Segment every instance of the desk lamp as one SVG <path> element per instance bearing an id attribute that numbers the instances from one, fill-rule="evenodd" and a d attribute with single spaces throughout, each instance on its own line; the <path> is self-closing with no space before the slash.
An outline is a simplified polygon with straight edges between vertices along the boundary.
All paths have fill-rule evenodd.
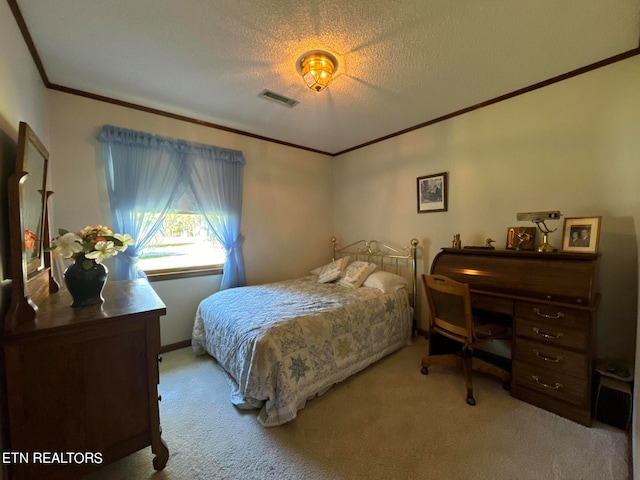
<path id="1" fill-rule="evenodd" d="M 548 243 L 548 234 L 556 231 L 558 229 L 551 230 L 547 227 L 545 221 L 548 220 L 558 220 L 563 215 L 558 211 L 546 211 L 544 212 L 525 212 L 517 213 L 517 221 L 525 221 L 529 220 L 536 224 L 538 228 L 543 234 L 543 242 L 537 249 L 538 252 L 546 253 L 551 252 L 556 252 L 557 249 Z"/>

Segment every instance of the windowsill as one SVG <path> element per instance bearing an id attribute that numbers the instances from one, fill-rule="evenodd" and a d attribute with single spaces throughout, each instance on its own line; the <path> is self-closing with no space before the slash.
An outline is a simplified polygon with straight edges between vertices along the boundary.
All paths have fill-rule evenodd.
<path id="1" fill-rule="evenodd" d="M 166 270 L 148 271 L 145 272 L 148 278 L 149 282 L 152 282 L 185 278 L 214 275 L 222 275 L 223 271 L 223 265 L 214 265 L 216 266 L 202 267 L 196 267 Z"/>

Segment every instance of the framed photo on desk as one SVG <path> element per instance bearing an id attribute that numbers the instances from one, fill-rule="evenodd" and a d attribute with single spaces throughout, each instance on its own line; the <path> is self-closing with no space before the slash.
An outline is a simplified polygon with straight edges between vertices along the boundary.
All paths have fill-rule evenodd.
<path id="1" fill-rule="evenodd" d="M 586 253 L 597 253 L 598 251 L 601 221 L 602 216 L 594 217 L 568 217 L 564 219 L 562 252 Z"/>

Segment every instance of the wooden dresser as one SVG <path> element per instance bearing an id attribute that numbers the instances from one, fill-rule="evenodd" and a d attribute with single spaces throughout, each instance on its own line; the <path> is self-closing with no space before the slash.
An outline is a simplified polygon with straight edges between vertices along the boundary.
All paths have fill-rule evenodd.
<path id="1" fill-rule="evenodd" d="M 512 355 L 512 379 L 511 392 L 513 396 L 587 426 L 591 424 L 591 384 L 595 350 L 595 319 L 598 301 L 596 281 L 597 254 L 547 253 L 474 249 L 447 249 L 438 253 L 432 264 L 431 273 L 440 274 L 470 284 L 473 308 L 479 311 L 492 312 L 511 317 L 513 324 Z"/>
<path id="2" fill-rule="evenodd" d="M 158 470 L 164 468 L 170 454 L 161 437 L 157 387 L 159 381 L 158 358 L 160 343 L 159 317 L 167 312 L 165 306 L 146 280 L 108 281 L 104 291 L 105 303 L 82 308 L 70 308 L 71 299 L 65 289 L 49 296 L 39 303 L 35 324 L 21 325 L 2 336 L 6 373 L 5 378 L 9 444 L 5 450 L 22 453 L 7 466 L 9 480 L 30 479 L 75 479 L 149 445 L 154 454 L 153 465 Z"/>

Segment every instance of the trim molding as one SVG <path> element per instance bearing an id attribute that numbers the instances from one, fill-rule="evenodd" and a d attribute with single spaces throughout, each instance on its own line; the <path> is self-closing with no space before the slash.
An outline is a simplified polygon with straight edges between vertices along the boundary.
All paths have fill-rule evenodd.
<path id="1" fill-rule="evenodd" d="M 56 84 L 50 82 L 31 36 L 29 32 L 16 0 L 7 0 L 12 12 L 46 88 L 145 112 L 210 128 L 224 131 L 265 141 L 334 157 L 413 131 L 438 123 L 443 121 L 532 91 L 609 65 L 632 57 L 640 54 L 640 38 L 638 47 L 628 51 L 534 84 L 439 117 L 344 150 L 334 153 L 319 150 L 255 134 L 213 123 L 129 102 L 123 101 L 93 93 Z"/>
<path id="2" fill-rule="evenodd" d="M 51 83 L 45 84 L 47 88 L 58 91 L 83 97 L 149 113 L 210 128 L 224 131 L 261 140 L 325 155 L 334 156 L 334 154 L 327 152 L 259 135 L 198 119 L 177 114 L 141 105 L 112 98 L 89 92 Z"/>
<path id="3" fill-rule="evenodd" d="M 338 156 L 409 132 L 423 128 L 478 109 L 527 93 L 532 91 L 600 68 L 632 57 L 640 54 L 640 47 L 628 51 L 571 71 L 514 91 L 457 111 L 451 113 L 379 138 L 333 154 L 333 156 Z"/>
<path id="4" fill-rule="evenodd" d="M 20 30 L 34 62 L 39 72 L 45 87 L 49 88 L 50 84 L 45 70 L 38 53 L 32 38 L 29 32 L 21 12 L 17 4 L 17 0 L 7 0 L 16 22 Z"/>
<path id="5" fill-rule="evenodd" d="M 183 340 L 185 341 L 177 342 L 172 344 L 166 345 L 160 347 L 160 353 L 165 353 L 176 350 L 191 346 L 191 340 Z"/>

